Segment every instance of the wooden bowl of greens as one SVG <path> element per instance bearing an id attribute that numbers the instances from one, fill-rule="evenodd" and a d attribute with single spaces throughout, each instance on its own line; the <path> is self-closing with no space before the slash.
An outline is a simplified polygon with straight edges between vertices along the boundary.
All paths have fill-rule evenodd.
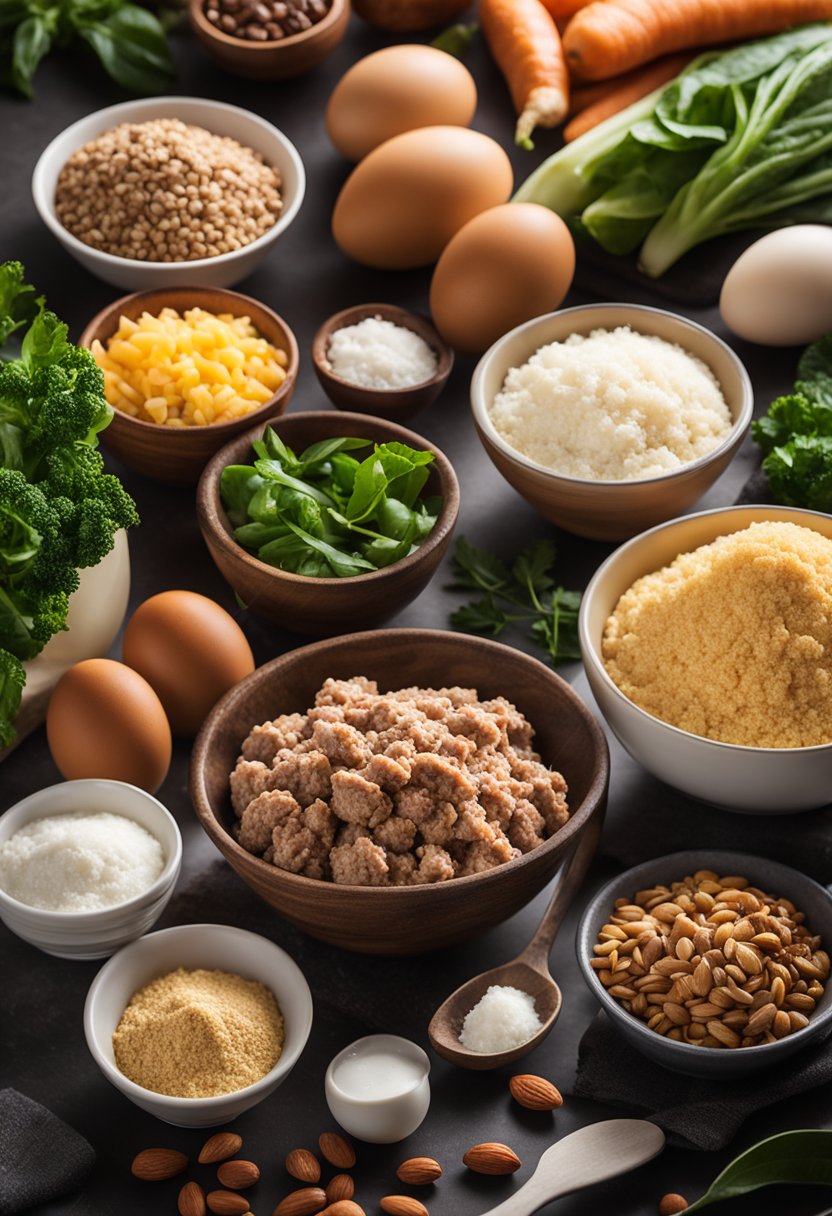
<path id="1" fill-rule="evenodd" d="M 448 548 L 459 509 L 459 485 L 448 457 L 418 434 L 385 420 L 354 413 L 323 411 L 284 416 L 236 437 L 216 454 L 204 470 L 197 492 L 197 513 L 201 531 L 215 564 L 244 604 L 258 615 L 292 631 L 311 636 L 326 636 L 379 625 L 412 601 L 430 581 Z"/>

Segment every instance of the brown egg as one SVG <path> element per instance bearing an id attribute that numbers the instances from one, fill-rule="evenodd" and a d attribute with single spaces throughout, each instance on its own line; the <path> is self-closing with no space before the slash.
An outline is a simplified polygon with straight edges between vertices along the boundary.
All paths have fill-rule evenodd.
<path id="1" fill-rule="evenodd" d="M 123 645 L 123 661 L 144 677 L 156 692 L 166 712 L 175 736 L 194 737 L 216 700 L 255 669 L 252 651 L 241 628 L 225 610 L 209 598 L 189 591 L 173 590 L 152 596 L 135 611 L 125 630 Z"/>
<path id="2" fill-rule="evenodd" d="M 507 153 L 490 137 L 461 127 L 435 126 L 405 132 L 377 147 L 355 168 L 340 192 L 333 215 L 333 234 L 338 245 L 349 256 L 362 264 L 384 269 L 405 269 L 428 265 L 436 260 L 455 233 L 477 214 L 508 200 L 514 182 Z"/>
<path id="3" fill-rule="evenodd" d="M 575 251 L 572 237 L 562 218 L 547 208 L 536 204 L 508 203 L 479 214 L 455 234 L 443 252 L 434 272 L 429 298 L 433 322 L 446 341 L 460 351 L 480 354 L 508 331 L 530 319 L 558 308 L 569 290 L 575 270 Z"/>
<path id="4" fill-rule="evenodd" d="M 65 779 L 99 778 L 124 781 L 154 793 L 162 783 L 170 765 L 172 745 L 170 728 L 161 702 L 149 684 L 131 668 L 112 660 L 95 658 L 83 661 L 68 669 L 55 687 L 48 706 L 46 725 L 48 742 L 52 756 Z"/>
<path id="5" fill-rule="evenodd" d="M 477 94 L 474 79 L 464 65 L 451 55 L 432 47 L 418 44 L 386 47 L 360 60 L 349 69 L 333 90 L 326 111 L 326 126 L 330 139 L 341 154 L 350 160 L 359 161 L 380 144 L 406 131 L 436 125 L 469 126 L 476 108 Z"/>

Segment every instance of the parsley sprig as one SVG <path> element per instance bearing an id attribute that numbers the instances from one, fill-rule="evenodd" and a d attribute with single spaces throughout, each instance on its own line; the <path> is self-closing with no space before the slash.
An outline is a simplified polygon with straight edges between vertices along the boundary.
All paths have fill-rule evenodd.
<path id="1" fill-rule="evenodd" d="M 453 559 L 453 582 L 447 586 L 449 590 L 481 592 L 481 596 L 459 607 L 451 614 L 451 625 L 461 631 L 497 637 L 509 628 L 528 626 L 527 633 L 548 655 L 553 665 L 580 657 L 577 626 L 581 593 L 567 590 L 557 585 L 553 574 L 557 548 L 549 538 L 535 541 L 522 550 L 510 567 L 490 551 L 473 546 L 464 536 L 456 541 Z"/>

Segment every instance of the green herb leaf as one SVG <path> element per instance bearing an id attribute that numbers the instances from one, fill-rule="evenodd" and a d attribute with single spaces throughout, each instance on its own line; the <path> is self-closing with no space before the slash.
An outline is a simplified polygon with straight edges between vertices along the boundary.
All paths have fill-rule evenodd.
<path id="1" fill-rule="evenodd" d="M 549 572 L 555 561 L 557 549 L 551 540 L 543 538 L 526 547 L 520 554 L 512 568 L 512 576 L 515 581 L 532 600 L 538 599 L 554 585 L 554 581 Z"/>
<path id="2" fill-rule="evenodd" d="M 55 314 L 41 308 L 24 337 L 21 350 L 21 360 L 30 374 L 38 370 L 59 363 L 70 349 L 67 338 L 68 326 L 59 320 Z"/>
<path id="3" fill-rule="evenodd" d="M 51 38 L 45 19 L 39 14 L 35 14 L 25 19 L 15 30 L 12 53 L 12 76 L 14 84 L 20 92 L 30 99 L 33 95 L 32 81 L 39 63 L 48 52 L 51 45 Z"/>
<path id="4" fill-rule="evenodd" d="M 817 406 L 832 408 L 832 335 L 827 335 L 809 346 L 804 352 L 798 364 L 798 375 L 796 391 L 808 398 Z"/>
<path id="5" fill-rule="evenodd" d="M 704 1196 L 688 1208 L 687 1212 L 692 1214 L 718 1202 L 748 1193 L 765 1186 L 782 1183 L 821 1185 L 832 1185 L 832 1130 L 795 1130 L 777 1135 L 760 1142 L 735 1159 L 716 1179 Z"/>
<path id="6" fill-rule="evenodd" d="M 232 524 L 240 525 L 247 519 L 250 502 L 259 488 L 263 486 L 265 480 L 249 466 L 229 466 L 223 469 L 220 480 L 221 497 Z"/>
<path id="7" fill-rule="evenodd" d="M 88 23 L 85 19 L 75 21 L 77 32 L 93 49 L 107 72 L 114 80 L 128 90 L 138 93 L 160 93 L 167 87 L 174 70 L 166 35 L 155 15 L 136 5 L 125 3 L 105 17 Z"/>
<path id="8" fill-rule="evenodd" d="M 303 451 L 298 459 L 299 466 L 305 471 L 309 471 L 310 466 L 328 460 L 334 453 L 369 447 L 367 439 L 353 438 L 331 438 L 323 440 L 311 445 Z"/>
<path id="9" fill-rule="evenodd" d="M 458 539 L 455 546 L 452 563 L 454 580 L 448 589 L 467 589 L 482 590 L 490 592 L 502 590 L 510 583 L 511 577 L 508 569 L 502 561 L 489 551 L 474 546 L 463 536 Z"/>
<path id="10" fill-rule="evenodd" d="M 43 307 L 43 299 L 37 297 L 33 286 L 24 282 L 24 270 L 21 262 L 11 261 L 0 265 L 0 347 L 6 342 L 11 334 L 33 319 Z"/>
<path id="11" fill-rule="evenodd" d="M 509 619 L 506 613 L 496 605 L 489 595 L 482 599 L 465 605 L 455 610 L 451 616 L 451 622 L 454 628 L 464 631 L 496 637 L 509 625 Z"/>

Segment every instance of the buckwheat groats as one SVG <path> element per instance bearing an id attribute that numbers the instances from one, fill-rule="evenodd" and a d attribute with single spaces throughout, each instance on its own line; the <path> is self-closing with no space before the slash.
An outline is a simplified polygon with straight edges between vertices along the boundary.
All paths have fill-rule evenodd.
<path id="1" fill-rule="evenodd" d="M 558 830 L 568 819 L 567 786 L 561 774 L 547 768 L 532 747 L 533 728 L 521 713 L 503 697 L 481 702 L 475 689 L 409 689 L 380 693 L 376 683 L 358 675 L 348 680 L 326 679 L 309 712 L 285 715 L 253 728 L 231 777 L 231 798 L 238 820 L 234 829 L 242 848 L 287 871 L 337 883 L 376 886 L 432 883 L 486 871 L 531 851 Z"/>
<path id="2" fill-rule="evenodd" d="M 263 235 L 276 223 L 282 209 L 280 174 L 251 148 L 177 119 L 155 119 L 143 123 L 123 123 L 76 150 L 63 166 L 57 181 L 55 203 L 57 218 L 71 234 L 89 246 L 113 255 L 145 261 L 178 262 L 218 256 L 246 246 Z"/>

